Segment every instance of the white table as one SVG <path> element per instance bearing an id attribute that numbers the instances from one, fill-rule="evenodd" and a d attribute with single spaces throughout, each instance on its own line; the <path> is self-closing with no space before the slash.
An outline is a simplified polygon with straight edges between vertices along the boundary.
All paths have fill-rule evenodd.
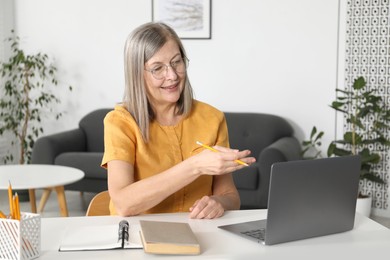
<path id="1" fill-rule="evenodd" d="M 22 190 L 26 189 L 29 190 L 31 209 L 33 213 L 37 212 L 36 206 L 35 189 L 43 188 L 47 189 L 42 197 L 40 208 L 42 210 L 47 199 L 50 194 L 51 189 L 53 189 L 57 192 L 57 196 L 61 214 L 61 216 L 68 216 L 68 212 L 64 190 L 64 185 L 66 185 L 78 181 L 84 177 L 84 172 L 78 169 L 70 167 L 54 165 L 49 165 L 30 164 L 26 165 L 0 165 L 0 189 L 7 190 L 10 182 L 13 190 Z"/>
<path id="2" fill-rule="evenodd" d="M 108 259 L 112 260 L 119 259 L 154 259 L 158 258 L 165 259 L 211 259 L 215 260 L 224 259 L 304 259 L 355 259 L 370 259 L 374 256 L 388 256 L 390 245 L 390 230 L 368 218 L 357 214 L 354 229 L 343 233 L 269 246 L 262 245 L 217 228 L 218 225 L 257 220 L 266 217 L 266 210 L 227 211 L 222 218 L 211 220 L 196 220 L 188 219 L 188 213 L 162 214 L 144 215 L 126 218 L 130 224 L 130 230 L 132 224 L 137 223 L 140 219 L 168 221 L 188 222 L 200 242 L 202 254 L 197 256 L 166 256 L 145 254 L 142 249 L 113 250 L 99 251 L 58 252 L 61 238 L 68 227 L 74 227 L 92 225 L 115 224 L 124 218 L 113 216 L 56 218 L 43 218 L 41 223 L 42 237 L 42 247 L 40 260 L 49 259 Z"/>

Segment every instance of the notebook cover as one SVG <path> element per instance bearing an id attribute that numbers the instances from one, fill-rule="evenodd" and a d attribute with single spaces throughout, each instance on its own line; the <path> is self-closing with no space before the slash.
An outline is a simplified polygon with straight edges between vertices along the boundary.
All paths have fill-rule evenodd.
<path id="1" fill-rule="evenodd" d="M 188 223 L 172 222 L 150 221 L 141 220 L 140 223 L 141 235 L 141 239 L 144 245 L 144 249 L 146 253 L 163 254 L 200 254 L 200 246 L 196 237 Z"/>

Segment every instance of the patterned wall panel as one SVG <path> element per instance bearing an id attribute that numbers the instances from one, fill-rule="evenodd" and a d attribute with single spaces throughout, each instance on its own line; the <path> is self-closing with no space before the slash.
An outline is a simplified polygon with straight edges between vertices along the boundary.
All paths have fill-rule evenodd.
<path id="1" fill-rule="evenodd" d="M 386 103 L 390 105 L 390 21 L 389 16 L 390 12 L 389 5 L 389 0 L 347 0 L 345 67 L 345 88 L 351 88 L 353 81 L 359 76 L 364 76 L 367 82 L 367 87 L 371 89 L 376 89 Z M 373 183 L 368 181 L 364 181 L 361 186 L 364 193 L 369 194 L 373 197 L 373 207 L 379 209 L 387 210 L 389 206 L 388 203 L 388 184 L 384 185 Z M 389 152 L 381 152 L 382 162 L 375 170 L 377 174 L 383 178 L 389 183 L 389 179 L 390 157 Z M 344 119 L 344 129 L 349 129 L 349 126 Z M 370 146 L 370 148 L 379 151 L 381 147 Z"/>

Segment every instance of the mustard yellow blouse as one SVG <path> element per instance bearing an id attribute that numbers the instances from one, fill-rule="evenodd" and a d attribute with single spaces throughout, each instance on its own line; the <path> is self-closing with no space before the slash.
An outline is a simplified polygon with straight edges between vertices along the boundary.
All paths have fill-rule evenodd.
<path id="1" fill-rule="evenodd" d="M 198 141 L 211 146 L 217 145 L 229 147 L 228 135 L 226 122 L 223 113 L 210 105 L 195 100 L 190 115 L 182 120 L 176 126 L 163 126 L 155 121 L 151 122 L 150 127 L 150 139 L 148 143 L 144 142 L 138 127 L 134 119 L 128 111 L 122 105 L 117 105 L 114 110 L 109 112 L 104 119 L 104 140 L 105 150 L 101 165 L 106 168 L 109 161 L 114 160 L 122 160 L 134 165 L 135 181 L 140 180 L 152 176 L 172 167 L 182 161 L 198 153 L 204 149 L 195 143 Z M 188 211 L 195 201 L 206 195 L 212 195 L 213 176 L 202 176 L 182 189 L 176 192 L 145 213 L 156 213 L 179 212 Z M 115 209 L 111 202 L 110 207 L 111 214 L 115 214 Z"/>

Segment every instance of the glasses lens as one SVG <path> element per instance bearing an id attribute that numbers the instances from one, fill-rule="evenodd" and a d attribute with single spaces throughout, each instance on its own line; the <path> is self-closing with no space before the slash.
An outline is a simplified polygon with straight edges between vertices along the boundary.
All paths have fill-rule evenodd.
<path id="1" fill-rule="evenodd" d="M 189 65 L 189 60 L 185 57 L 181 59 L 183 66 L 183 68 L 182 69 L 184 73 L 187 69 Z"/>
<path id="2" fill-rule="evenodd" d="M 171 68 L 177 73 L 184 73 L 188 67 L 189 63 L 187 58 L 180 58 L 180 59 L 173 61 L 170 65 Z M 169 66 L 162 64 L 150 71 L 154 77 L 155 79 L 159 80 L 165 78 L 167 74 Z"/>
<path id="3" fill-rule="evenodd" d="M 185 72 L 186 67 L 185 66 L 183 59 L 178 59 L 180 60 L 173 61 L 171 64 L 171 66 L 176 72 L 181 73 Z"/>
<path id="4" fill-rule="evenodd" d="M 161 65 L 155 68 L 151 71 L 153 76 L 157 79 L 161 79 L 165 77 L 166 73 L 166 67 L 165 65 Z"/>

